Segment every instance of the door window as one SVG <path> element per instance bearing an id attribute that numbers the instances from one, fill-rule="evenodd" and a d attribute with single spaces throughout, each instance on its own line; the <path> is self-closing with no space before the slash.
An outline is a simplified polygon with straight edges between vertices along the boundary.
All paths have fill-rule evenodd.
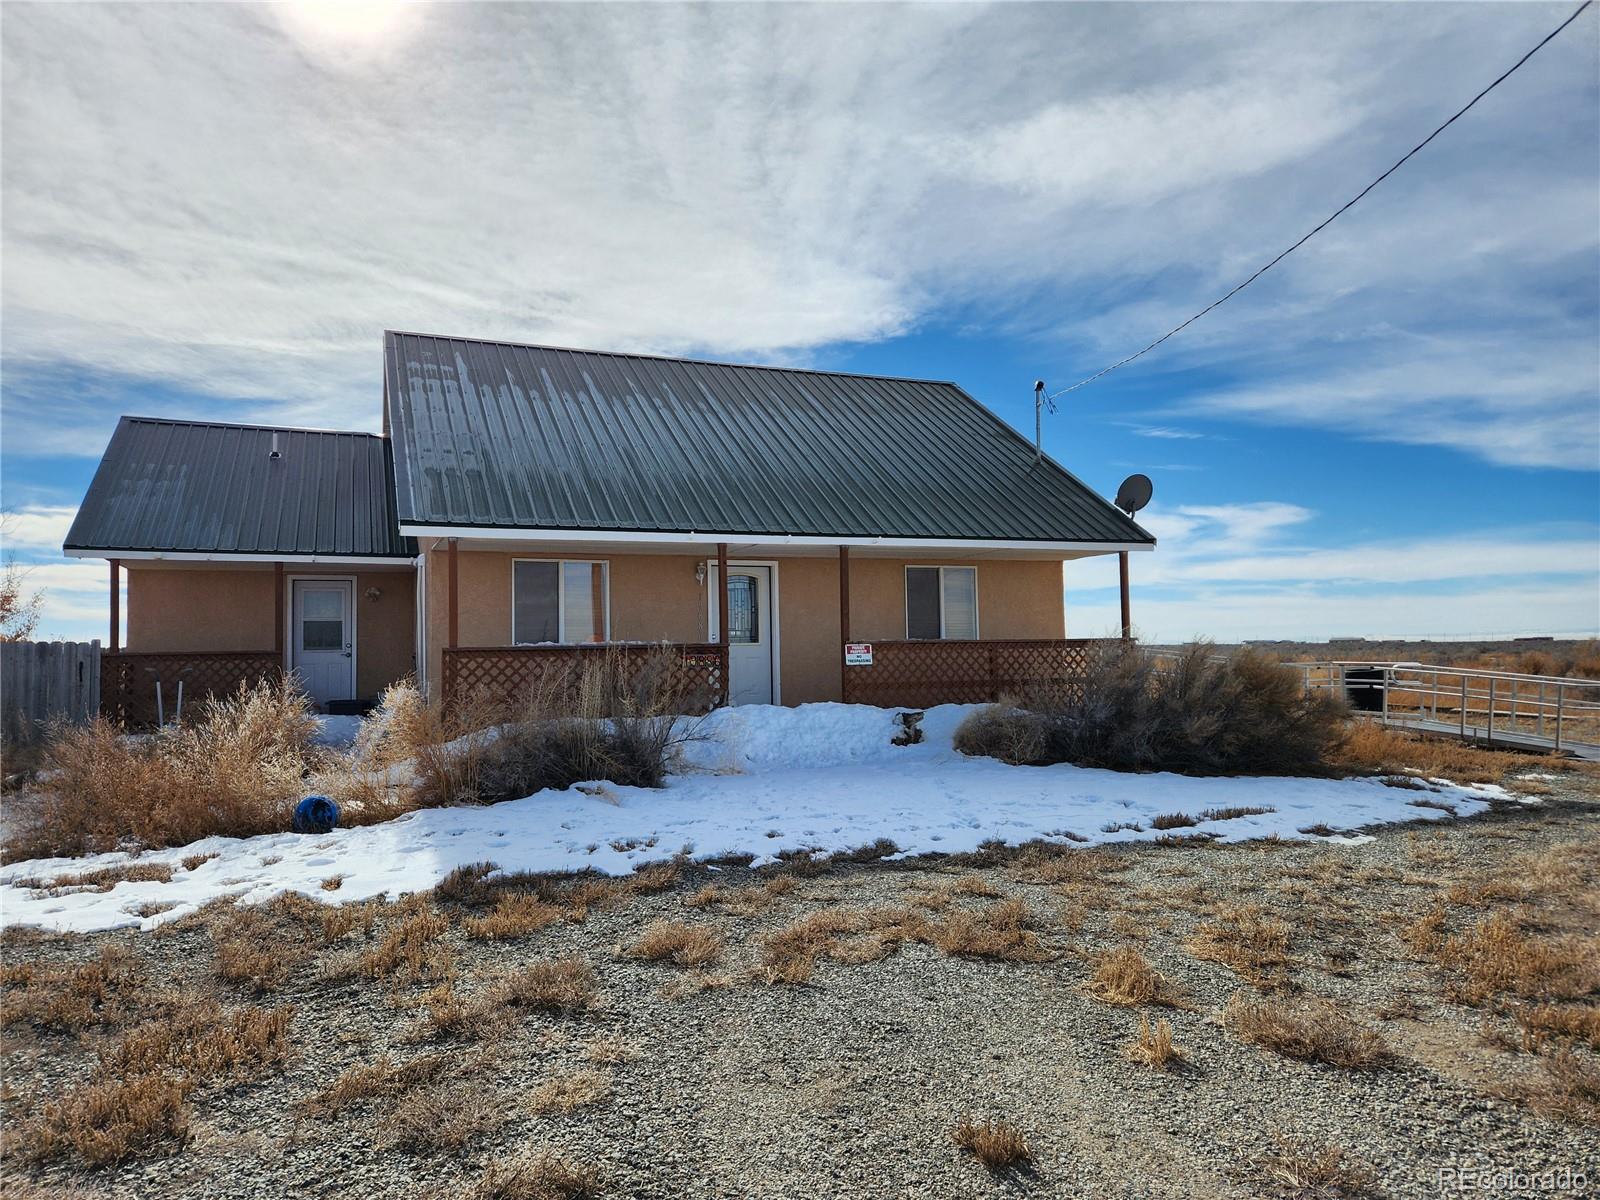
<path id="1" fill-rule="evenodd" d="M 337 591 L 305 589 L 302 593 L 301 601 L 302 615 L 302 648 L 306 650 L 341 650 L 345 644 L 343 594 Z"/>
<path id="2" fill-rule="evenodd" d="M 759 591 L 754 576 L 730 574 L 727 586 L 729 643 L 734 644 L 754 644 L 760 641 Z"/>

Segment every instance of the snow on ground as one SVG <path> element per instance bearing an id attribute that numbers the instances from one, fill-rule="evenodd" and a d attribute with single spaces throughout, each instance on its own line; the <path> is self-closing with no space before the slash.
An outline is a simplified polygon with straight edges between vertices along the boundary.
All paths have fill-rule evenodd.
<path id="1" fill-rule="evenodd" d="M 1209 778 L 1124 773 L 1070 766 L 1013 767 L 992 759 L 965 757 L 951 747 L 953 731 L 971 707 L 948 705 L 928 710 L 923 744 L 896 748 L 894 710 L 830 703 L 788 708 L 761 706 L 719 710 L 704 721 L 685 753 L 685 767 L 661 790 L 589 784 L 490 806 L 419 810 L 383 824 L 316 835 L 278 834 L 242 839 L 212 837 L 181 848 L 142 853 L 138 862 L 171 864 L 172 882 L 121 882 L 109 890 L 50 895 L 44 888 L 17 886 L 133 861 L 125 854 L 18 862 L 0 869 L 0 925 L 22 924 L 85 932 L 127 926 L 151 928 L 226 894 L 259 903 L 291 889 L 331 904 L 428 889 L 458 866 L 491 860 L 504 870 L 556 871 L 589 868 L 615 874 L 682 852 L 698 857 L 747 852 L 764 864 L 786 850 L 841 851 L 888 838 L 908 855 L 970 851 L 992 838 L 1015 844 L 1038 838 L 1081 844 L 1154 839 L 1153 816 L 1236 806 L 1273 808 L 1266 814 L 1202 823 L 1198 829 L 1233 841 L 1266 836 L 1302 837 L 1300 829 L 1320 824 L 1347 831 L 1382 823 L 1444 817 L 1442 810 L 1412 805 L 1419 793 L 1367 779 Z M 1507 794 L 1490 784 L 1467 788 L 1440 783 L 1429 797 L 1472 816 Z M 216 855 L 189 871 L 180 860 L 203 853 Z M 138 909 L 164 902 L 174 907 L 142 918 Z M 322 891 L 322 880 L 343 876 L 337 891 Z"/>

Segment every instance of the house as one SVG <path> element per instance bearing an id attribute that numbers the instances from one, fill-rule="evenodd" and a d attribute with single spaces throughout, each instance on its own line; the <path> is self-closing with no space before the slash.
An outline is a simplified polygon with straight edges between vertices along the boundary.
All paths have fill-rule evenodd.
<path id="1" fill-rule="evenodd" d="M 1084 643 L 1067 640 L 1062 561 L 1153 548 L 1152 537 L 953 383 L 556 348 L 394 332 L 385 333 L 382 435 L 122 417 L 63 547 L 67 555 L 110 560 L 111 638 L 103 674 L 106 705 L 126 719 L 149 719 L 158 683 L 169 711 L 182 681 L 190 697 L 286 669 L 331 710 L 359 703 L 411 673 L 435 696 L 522 683 L 605 645 L 671 644 L 685 666 L 733 704 L 847 700 L 898 705 L 980 698 L 1067 670 Z M 127 640 L 119 646 L 118 579 L 126 571 Z"/>

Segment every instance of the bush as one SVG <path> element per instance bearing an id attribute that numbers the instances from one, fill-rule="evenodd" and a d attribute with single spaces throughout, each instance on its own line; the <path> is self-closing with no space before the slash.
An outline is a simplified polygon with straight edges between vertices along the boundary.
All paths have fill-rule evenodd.
<path id="1" fill-rule="evenodd" d="M 9 856 L 79 855 L 127 847 L 179 846 L 212 835 L 245 836 L 285 829 L 304 788 L 304 778 L 322 752 L 311 744 L 317 725 L 309 701 L 288 683 L 262 683 L 201 704 L 193 721 L 170 725 L 145 738 L 126 737 L 117 726 L 98 718 L 84 727 L 57 726 L 50 735 L 35 824 L 8 846 Z"/>
<path id="2" fill-rule="evenodd" d="M 1123 770 L 1163 770 L 1195 775 L 1321 773 L 1325 756 L 1342 734 L 1346 712 L 1341 702 L 1323 693 L 1303 693 L 1299 676 L 1269 656 L 1247 648 L 1224 660 L 1203 642 L 1189 646 L 1174 660 L 1157 659 L 1129 643 L 1107 643 L 1094 650 L 1084 678 L 1033 691 L 1016 701 L 977 710 L 957 730 L 955 744 L 962 752 L 1031 765 L 1065 762 Z"/>

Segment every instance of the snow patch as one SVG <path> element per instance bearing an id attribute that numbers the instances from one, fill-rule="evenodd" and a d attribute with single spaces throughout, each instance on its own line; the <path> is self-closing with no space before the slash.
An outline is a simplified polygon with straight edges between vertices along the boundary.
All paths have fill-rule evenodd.
<path id="1" fill-rule="evenodd" d="M 1377 824 L 1443 818 L 1446 813 L 1409 804 L 1410 793 L 1373 779 L 1209 778 L 1125 773 L 1071 766 L 1019 767 L 962 755 L 952 747 L 953 731 L 973 706 L 944 705 L 927 710 L 922 744 L 894 747 L 895 710 L 827 702 L 791 708 L 756 706 L 719 710 L 704 720 L 685 750 L 683 769 L 658 790 L 607 784 L 602 796 L 590 784 L 490 806 L 421 810 L 385 823 L 312 837 L 287 832 L 244 839 L 208 838 L 180 848 L 143 852 L 137 862 L 171 864 L 171 882 L 123 882 L 108 891 L 52 896 L 16 884 L 136 861 L 125 853 L 21 862 L 0 868 L 0 924 L 88 932 L 123 927 L 154 928 L 227 894 L 255 904 L 292 890 L 322 902 L 342 903 L 429 889 L 458 866 L 491 860 L 507 871 L 597 870 L 614 875 L 683 851 L 698 858 L 747 852 L 761 865 L 790 850 L 842 851 L 887 838 L 905 855 L 969 852 L 990 839 L 1016 844 L 1040 837 L 1071 846 L 1163 837 L 1149 825 L 1156 815 L 1243 806 L 1275 810 L 1177 830 L 1235 841 L 1270 836 L 1298 838 L 1312 825 L 1350 831 Z M 1464 817 L 1483 812 L 1502 788 L 1441 785 L 1438 792 Z M 1366 836 L 1342 831 L 1329 841 L 1359 845 Z M 203 853 L 217 856 L 187 871 L 180 860 Z M 344 876 L 338 891 L 324 892 L 320 882 L 334 874 Z M 137 911 L 155 902 L 173 906 L 148 917 Z"/>

